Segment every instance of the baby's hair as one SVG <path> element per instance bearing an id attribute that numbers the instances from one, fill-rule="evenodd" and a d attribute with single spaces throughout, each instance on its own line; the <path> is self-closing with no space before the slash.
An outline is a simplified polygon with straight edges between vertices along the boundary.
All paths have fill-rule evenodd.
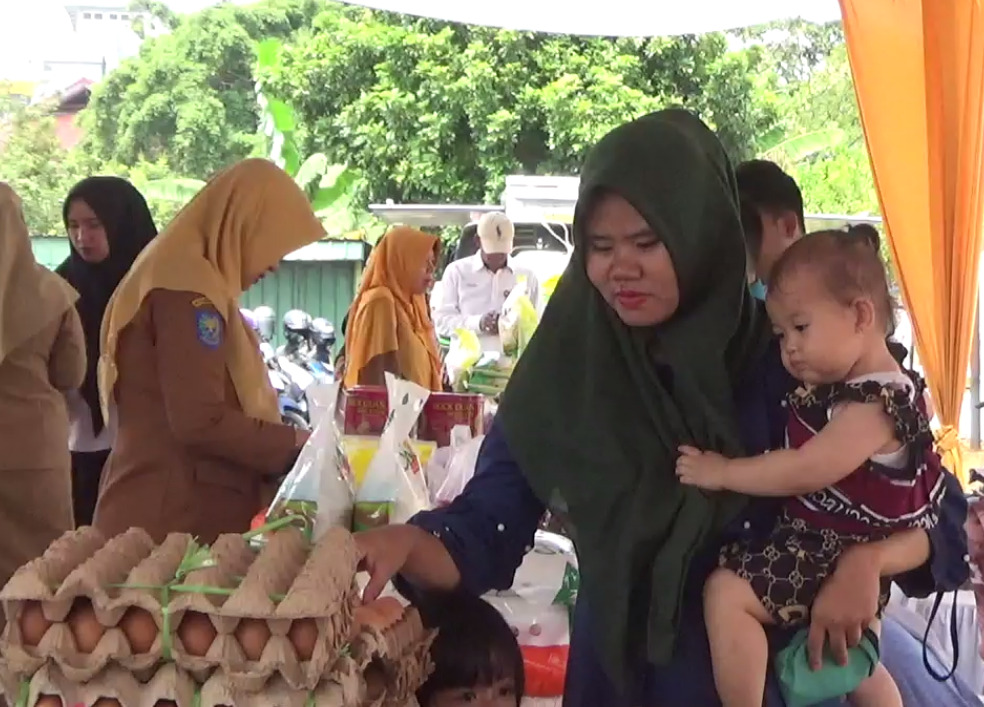
<path id="1" fill-rule="evenodd" d="M 847 233 L 865 240 L 876 252 L 880 251 L 881 240 L 878 231 L 873 225 L 866 223 L 859 223 L 847 227 Z"/>
<path id="2" fill-rule="evenodd" d="M 493 606 L 481 598 L 462 591 L 429 593 L 419 598 L 418 605 L 426 627 L 438 631 L 430 651 L 436 669 L 416 694 L 420 707 L 427 707 L 435 694 L 442 690 L 489 686 L 501 680 L 513 680 L 516 693 L 516 703 L 518 707 L 525 691 L 525 678 L 523 657 L 516 638 L 507 622 Z"/>
<path id="3" fill-rule="evenodd" d="M 802 269 L 811 269 L 821 274 L 823 282 L 830 295 L 847 307 L 860 297 L 869 297 L 874 304 L 876 319 L 883 324 L 887 333 L 894 331 L 894 301 L 889 289 L 885 265 L 867 230 L 854 227 L 847 230 L 827 230 L 811 233 L 791 245 L 776 262 L 772 272 L 770 294 L 781 291 L 783 281 Z"/>

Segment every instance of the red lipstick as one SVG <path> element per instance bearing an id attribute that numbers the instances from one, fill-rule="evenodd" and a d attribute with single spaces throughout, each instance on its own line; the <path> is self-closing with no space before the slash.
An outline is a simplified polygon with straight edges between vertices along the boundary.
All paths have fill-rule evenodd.
<path id="1" fill-rule="evenodd" d="M 618 303 L 622 308 L 630 310 L 638 309 L 643 306 L 648 296 L 644 293 L 627 290 L 623 290 L 615 294 Z"/>

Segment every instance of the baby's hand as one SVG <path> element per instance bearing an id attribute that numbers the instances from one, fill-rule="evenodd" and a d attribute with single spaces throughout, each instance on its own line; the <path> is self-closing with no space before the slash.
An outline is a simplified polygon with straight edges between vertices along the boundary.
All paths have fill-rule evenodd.
<path id="1" fill-rule="evenodd" d="M 726 471 L 728 459 L 714 452 L 703 452 L 695 448 L 681 445 L 678 449 L 681 454 L 677 461 L 676 472 L 681 483 L 710 490 L 721 490 L 725 488 Z"/>

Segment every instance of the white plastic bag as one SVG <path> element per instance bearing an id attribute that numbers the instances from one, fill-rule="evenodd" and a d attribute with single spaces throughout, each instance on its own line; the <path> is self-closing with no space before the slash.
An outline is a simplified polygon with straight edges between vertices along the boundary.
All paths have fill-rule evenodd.
<path id="1" fill-rule="evenodd" d="M 282 483 L 266 514 L 267 522 L 289 515 L 303 515 L 313 540 L 317 541 L 330 527 L 351 528 L 354 508 L 354 482 L 347 458 L 342 449 L 335 421 L 334 409 L 338 391 L 338 383 L 313 385 L 307 390 L 314 430 L 302 449 L 292 469 Z"/>
<path id="2" fill-rule="evenodd" d="M 526 697 L 551 700 L 562 697 L 570 642 L 570 610 L 574 597 L 570 597 L 572 578 L 576 576 L 577 560 L 571 543 L 567 539 L 552 533 L 537 531 L 533 550 L 527 554 L 517 572 L 511 589 L 486 595 L 485 599 L 501 613 L 515 633 L 523 655 L 526 675 Z"/>
<path id="3" fill-rule="evenodd" d="M 434 495 L 435 505 L 445 505 L 451 503 L 464 489 L 473 476 L 484 435 L 472 438 L 469 428 L 465 426 L 457 426 L 452 429 L 451 436 L 451 453 L 447 464 L 445 478 Z"/>
<path id="4" fill-rule="evenodd" d="M 415 514 L 430 507 L 427 485 L 419 459 L 409 439 L 430 392 L 418 385 L 387 373 L 386 380 L 389 402 L 388 418 L 380 438 L 379 447 L 368 467 L 365 477 L 356 494 L 354 528 L 362 530 L 392 523 L 404 523 Z"/>

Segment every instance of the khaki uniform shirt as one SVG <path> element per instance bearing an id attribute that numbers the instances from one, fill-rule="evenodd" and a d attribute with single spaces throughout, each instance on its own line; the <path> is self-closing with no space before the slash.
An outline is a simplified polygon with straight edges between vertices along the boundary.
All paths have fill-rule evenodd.
<path id="1" fill-rule="evenodd" d="M 266 477 L 284 473 L 297 447 L 293 428 L 245 416 L 226 368 L 225 325 L 212 304 L 198 293 L 158 290 L 149 293 L 135 319 L 121 332 L 117 358 L 118 376 L 115 391 L 118 435 L 104 472 L 93 524 L 111 536 L 135 526 L 145 528 L 158 543 L 170 532 L 188 532 L 209 543 L 222 533 L 244 532 L 263 503 Z"/>

